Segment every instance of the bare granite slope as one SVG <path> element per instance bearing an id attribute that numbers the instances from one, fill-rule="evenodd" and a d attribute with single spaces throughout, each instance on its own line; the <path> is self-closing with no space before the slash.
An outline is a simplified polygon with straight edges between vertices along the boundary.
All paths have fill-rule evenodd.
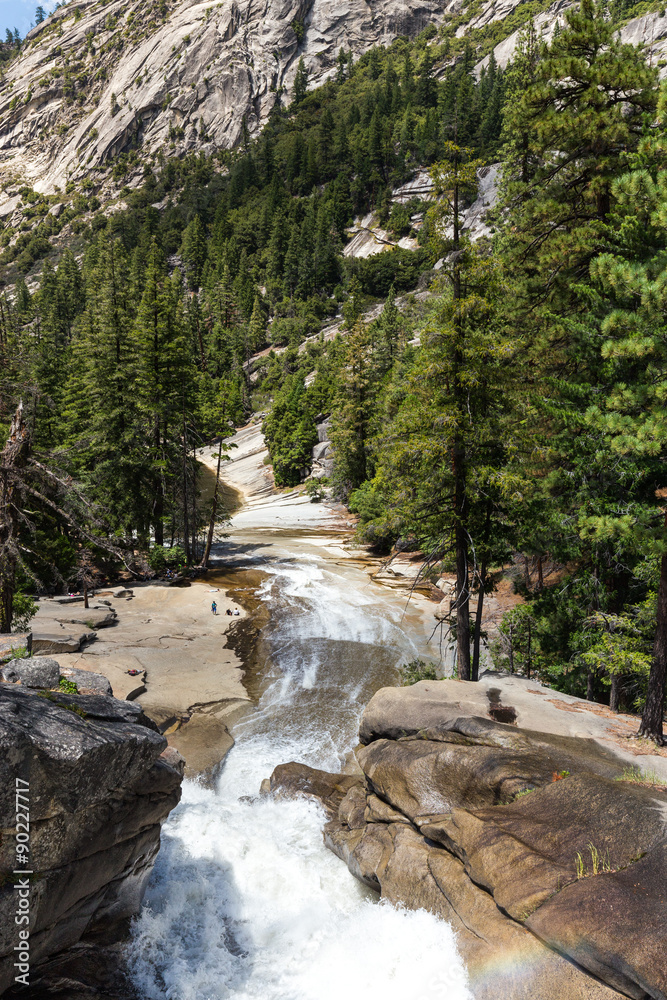
<path id="1" fill-rule="evenodd" d="M 400 34 L 413 35 L 438 18 L 444 6 L 436 0 L 270 0 L 237 0 L 167 3 L 162 0 L 82 0 L 67 5 L 30 32 L 22 54 L 10 67 L 0 89 L 0 215 L 9 216 L 16 206 L 11 185 L 26 184 L 45 194 L 106 164 L 136 137 L 143 147 L 143 161 L 160 150 L 170 154 L 231 147 L 239 140 L 244 115 L 251 132 L 266 120 L 281 87 L 290 92 L 299 58 L 303 56 L 313 85 L 333 74 L 340 49 L 352 50 L 356 57 L 375 44 L 386 44 Z"/>

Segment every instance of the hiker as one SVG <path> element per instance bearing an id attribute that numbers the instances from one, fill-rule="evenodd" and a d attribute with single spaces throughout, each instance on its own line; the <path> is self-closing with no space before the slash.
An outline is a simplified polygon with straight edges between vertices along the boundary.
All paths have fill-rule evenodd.
<path id="1" fill-rule="evenodd" d="M 228 608 L 226 611 L 226 615 L 228 616 L 232 616 L 232 612 L 231 609 Z"/>
<path id="2" fill-rule="evenodd" d="M 217 615 L 217 604 L 214 600 L 211 605 L 211 610 L 214 615 Z"/>

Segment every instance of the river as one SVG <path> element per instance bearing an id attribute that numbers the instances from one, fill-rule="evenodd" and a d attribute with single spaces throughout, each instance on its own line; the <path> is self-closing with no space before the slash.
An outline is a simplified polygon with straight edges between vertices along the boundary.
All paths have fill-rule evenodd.
<path id="1" fill-rule="evenodd" d="M 254 706 L 237 721 L 233 733 L 236 742 L 210 788 L 186 780 L 181 803 L 163 827 L 162 845 L 141 914 L 135 924 L 128 957 L 134 983 L 143 997 L 157 1000 L 360 1000 L 374 993 L 386 1000 L 415 1000 L 435 995 L 446 1000 L 467 1000 L 466 977 L 449 926 L 428 913 L 402 910 L 378 901 L 376 894 L 356 881 L 322 843 L 323 815 L 314 803 L 259 797 L 259 786 L 278 764 L 295 760 L 336 772 L 349 763 L 362 708 L 378 687 L 396 683 L 398 666 L 416 656 L 437 657 L 426 607 L 406 607 L 405 596 L 371 582 L 366 568 L 343 547 L 341 534 L 331 529 L 321 514 L 297 502 L 268 500 L 249 504 L 235 519 L 229 539 L 215 547 L 221 584 L 231 577 L 256 581 L 254 603 L 262 628 L 253 651 Z"/>

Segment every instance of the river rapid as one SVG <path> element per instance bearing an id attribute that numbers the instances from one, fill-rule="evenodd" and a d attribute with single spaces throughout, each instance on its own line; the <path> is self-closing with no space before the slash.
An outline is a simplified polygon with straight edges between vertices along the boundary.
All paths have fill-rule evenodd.
<path id="1" fill-rule="evenodd" d="M 427 912 L 401 910 L 379 901 L 375 893 L 358 883 L 322 843 L 323 812 L 308 801 L 281 801 L 257 795 L 261 783 L 279 763 L 298 761 L 330 771 L 348 767 L 362 709 L 377 688 L 397 682 L 397 666 L 417 656 L 438 659 L 437 637 L 429 639 L 433 620 L 426 607 L 406 609 L 405 596 L 372 583 L 366 569 L 343 548 L 341 536 L 321 525 L 265 524 L 239 519 L 229 540 L 216 547 L 222 584 L 232 571 L 256 580 L 255 607 L 261 610 L 262 628 L 253 653 L 256 703 L 235 723 L 233 747 L 210 787 L 186 780 L 181 803 L 163 827 L 161 851 L 127 952 L 131 974 L 141 996 L 155 1000 L 360 1000 L 374 994 L 385 1000 L 415 1000 L 434 995 L 445 1000 L 469 1000 L 465 974 L 450 927 Z"/>

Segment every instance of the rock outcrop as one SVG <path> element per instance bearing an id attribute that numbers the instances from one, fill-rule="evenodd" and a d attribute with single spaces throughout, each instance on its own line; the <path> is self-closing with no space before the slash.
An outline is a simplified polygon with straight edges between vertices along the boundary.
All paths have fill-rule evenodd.
<path id="1" fill-rule="evenodd" d="M 27 185 L 44 194 L 63 194 L 49 210 L 58 219 L 72 198 L 67 182 L 87 179 L 103 203 L 110 203 L 123 187 L 141 184 L 144 168 L 162 154 L 181 156 L 189 152 L 232 148 L 240 139 L 244 120 L 253 134 L 266 120 L 277 99 L 288 103 L 299 58 L 303 58 L 313 86 L 333 76 L 341 48 L 358 56 L 374 45 L 386 45 L 400 35 L 414 35 L 430 24 L 456 17 L 458 37 L 512 17 L 520 0 L 487 0 L 470 8 L 467 20 L 461 0 L 345 0 L 341 5 L 325 0 L 216 1 L 212 0 L 70 0 L 29 33 L 20 56 L 9 65 L 0 90 L 0 218 L 21 223 L 21 189 Z M 621 31 L 622 40 L 646 45 L 654 61 L 667 51 L 667 16 L 655 11 L 630 21 Z M 534 16 L 537 29 L 547 41 L 574 0 L 558 0 Z M 384 248 L 379 228 L 361 223 L 355 253 L 361 256 Z M 499 65 L 505 66 L 514 52 L 518 35 L 510 23 L 494 52 Z M 112 177 L 109 169 L 121 154 L 135 148 L 142 154 Z M 469 225 L 485 230 L 482 210 Z M 449 61 L 435 67 L 442 76 Z M 494 192 L 488 190 L 482 200 L 489 203 Z M 477 66 L 480 73 L 488 55 Z"/>
<path id="2" fill-rule="evenodd" d="M 313 85 L 334 74 L 339 51 L 343 48 L 358 56 L 375 44 L 387 44 L 400 35 L 412 35 L 438 19 L 443 7 L 438 0 L 372 0 L 346 0 L 342 5 L 323 0 L 204 2 L 160 0 L 115 0 L 102 4 L 92 0 L 73 0 L 29 33 L 23 53 L 9 68 L 0 95 L 0 176 L 6 188 L 0 200 L 0 215 L 11 215 L 19 203 L 11 181 L 48 193 L 107 164 L 134 141 L 142 146 L 141 167 L 160 149 L 179 155 L 187 151 L 232 147 L 240 138 L 244 116 L 251 132 L 264 122 L 283 87 L 289 95 L 299 59 L 303 57 Z"/>
<path id="3" fill-rule="evenodd" d="M 68 666 L 61 667 L 57 660 L 43 655 L 32 658 L 15 658 L 0 667 L 0 683 L 19 685 L 32 689 L 51 690 L 58 689 L 62 678 L 76 685 L 76 692 L 83 695 L 112 695 L 113 691 L 110 683 L 104 675 Z"/>
<path id="4" fill-rule="evenodd" d="M 23 811 L 29 811 L 29 889 L 31 986 L 38 982 L 40 963 L 91 937 L 101 944 L 117 939 L 140 906 L 143 890 L 159 848 L 161 823 L 179 801 L 183 761 L 136 705 L 100 695 L 89 697 L 54 692 L 43 695 L 18 686 L 3 685 L 0 691 L 0 813 L 1 826 L 0 865 L 6 875 L 0 884 L 0 994 L 12 983 L 19 927 L 14 922 L 18 898 L 15 883 L 23 876 L 10 874 L 21 867 L 16 860 L 16 787 L 27 797 L 19 802 Z"/>
<path id="5" fill-rule="evenodd" d="M 37 658 L 18 658 L 10 661 L 0 669 L 0 682 L 22 685 L 29 688 L 42 689 L 49 689 L 58 687 L 60 679 L 60 668 L 57 661 L 48 657 L 41 657 Z"/>
<path id="6" fill-rule="evenodd" d="M 329 818 L 324 829 L 325 844 L 346 862 L 352 874 L 396 904 L 428 909 L 453 925 L 476 1000 L 556 1000 L 610 1000 L 615 997 L 662 1000 L 667 996 L 667 976 L 661 930 L 667 897 L 667 789 L 624 780 L 623 762 L 611 749 L 593 740 L 524 730 L 486 718 L 457 716 L 457 703 L 440 701 L 439 718 L 433 700 L 406 697 L 406 690 L 384 690 L 372 699 L 361 726 L 362 746 L 356 750 L 361 776 L 329 774 L 294 763 L 275 770 L 269 785 L 274 794 L 312 796 L 321 802 Z M 400 701 L 406 708 L 401 726 Z"/>

